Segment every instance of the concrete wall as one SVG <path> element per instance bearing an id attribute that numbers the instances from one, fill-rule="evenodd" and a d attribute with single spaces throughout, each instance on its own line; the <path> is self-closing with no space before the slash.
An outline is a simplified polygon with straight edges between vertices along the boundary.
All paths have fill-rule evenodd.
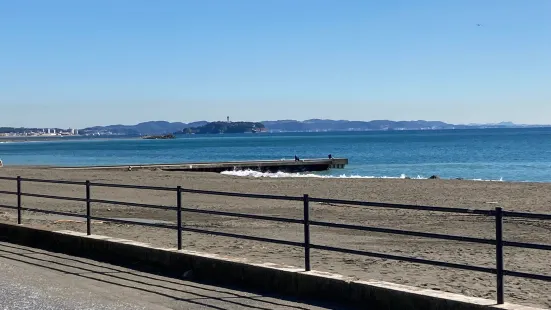
<path id="1" fill-rule="evenodd" d="M 24 226 L 0 223 L 0 239 L 9 242 L 77 256 L 84 257 L 132 268 L 154 271 L 177 277 L 190 276 L 195 280 L 221 285 L 229 285 L 253 290 L 260 293 L 265 292 L 321 300 L 333 301 L 363 309 L 526 309 L 536 309 L 510 304 L 495 307 L 495 301 L 477 298 L 471 298 L 460 295 L 376 281 L 358 281 L 339 275 L 313 271 L 304 273 L 301 268 L 289 267 L 272 264 L 254 264 L 238 259 L 189 251 L 156 248 L 147 244 L 97 235 L 88 236 L 84 234 L 68 231 L 47 231 Z"/>

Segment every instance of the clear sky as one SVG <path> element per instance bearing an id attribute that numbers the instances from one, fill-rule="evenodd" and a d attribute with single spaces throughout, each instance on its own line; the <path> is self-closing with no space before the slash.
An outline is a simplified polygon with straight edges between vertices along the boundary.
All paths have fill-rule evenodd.
<path id="1" fill-rule="evenodd" d="M 0 126 L 79 127 L 122 123 L 129 124 L 150 120 L 184 121 L 225 119 L 228 115 L 235 120 L 258 120 L 323 118 L 363 120 L 380 119 L 404 120 L 421 119 L 440 120 L 457 123 L 511 121 L 519 123 L 551 123 L 551 0 L 331 0 L 196 0 L 79 0 L 0 0 Z"/>

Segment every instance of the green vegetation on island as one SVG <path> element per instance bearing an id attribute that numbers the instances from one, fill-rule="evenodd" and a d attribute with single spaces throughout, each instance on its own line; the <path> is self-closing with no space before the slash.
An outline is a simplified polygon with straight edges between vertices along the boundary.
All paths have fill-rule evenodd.
<path id="1" fill-rule="evenodd" d="M 248 133 L 265 132 L 266 130 L 265 126 L 261 123 L 255 122 L 212 122 L 198 127 L 192 127 L 186 128 L 175 134 L 222 134 L 226 133 L 229 134 Z"/>

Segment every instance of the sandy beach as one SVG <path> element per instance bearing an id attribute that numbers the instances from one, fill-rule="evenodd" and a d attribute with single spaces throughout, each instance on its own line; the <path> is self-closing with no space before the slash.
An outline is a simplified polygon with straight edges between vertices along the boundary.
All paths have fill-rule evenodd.
<path id="1" fill-rule="evenodd" d="M 308 194 L 313 197 L 424 205 L 432 206 L 489 209 L 499 206 L 509 211 L 551 213 L 551 184 L 463 181 L 457 180 L 346 179 L 294 178 L 246 178 L 207 173 L 189 173 L 148 171 L 54 170 L 4 167 L 0 169 L 0 176 L 21 176 L 27 178 L 36 178 L 175 187 L 180 184 L 183 188 L 297 196 Z M 374 279 L 491 299 L 495 299 L 495 276 L 488 274 L 313 250 L 312 255 L 312 269 L 338 273 L 362 279 Z M 495 267 L 495 250 L 493 246 L 458 242 L 335 229 L 312 227 L 311 243 L 481 266 Z M 315 220 L 486 238 L 494 238 L 494 218 L 490 217 L 407 210 L 400 210 L 311 203 L 311 217 Z M 271 262 L 303 267 L 303 249 L 201 234 L 184 233 L 183 244 L 186 249 L 248 258 L 255 262 Z M 184 226 L 302 242 L 303 229 L 301 225 L 242 219 L 185 212 L 183 216 Z M 303 210 L 301 202 L 295 202 L 187 194 L 183 194 L 183 207 L 277 216 L 301 219 Z M 93 223 L 93 233 L 148 242 L 157 246 L 176 247 L 176 232 L 171 230 L 107 223 Z M 520 304 L 551 308 L 551 283 L 506 277 L 505 282 L 506 301 Z M 514 248 L 505 248 L 505 269 L 551 275 L 551 252 Z M 92 187 L 92 197 L 98 199 L 169 205 L 175 205 L 175 193 L 143 190 Z M 551 223 L 533 220 L 505 219 L 505 240 L 551 244 Z M 176 212 L 99 204 L 93 203 L 93 215 L 120 218 L 144 218 L 175 222 Z M 23 182 L 23 192 L 85 198 L 85 190 L 83 186 L 34 183 Z M 85 223 L 59 222 L 55 216 L 24 212 L 24 224 L 56 230 L 65 229 L 85 231 Z M 24 197 L 23 206 L 84 214 L 85 206 L 83 202 L 62 201 Z M 0 209 L 0 221 L 15 223 L 15 213 Z M 0 190 L 15 191 L 15 181 L 0 181 Z M 0 204 L 15 205 L 15 196 L 0 195 Z"/>

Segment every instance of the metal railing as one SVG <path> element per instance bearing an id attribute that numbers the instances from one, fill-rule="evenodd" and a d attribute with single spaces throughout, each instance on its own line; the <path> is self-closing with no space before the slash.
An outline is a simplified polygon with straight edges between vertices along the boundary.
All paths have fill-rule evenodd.
<path id="1" fill-rule="evenodd" d="M 0 194 L 17 195 L 17 206 L 0 205 L 0 208 L 17 210 L 17 223 L 22 224 L 22 211 L 27 211 L 74 217 L 85 218 L 87 234 L 91 234 L 91 221 L 95 220 L 176 230 L 178 250 L 182 249 L 182 232 L 189 232 L 214 235 L 304 248 L 304 265 L 306 271 L 311 271 L 310 250 L 314 249 L 422 264 L 487 273 L 496 275 L 497 304 L 504 304 L 504 276 L 510 276 L 551 282 L 551 276 L 547 275 L 521 272 L 504 269 L 504 246 L 551 251 L 551 245 L 508 241 L 503 240 L 503 219 L 507 217 L 551 221 L 551 214 L 546 214 L 503 211 L 501 207 L 497 207 L 493 210 L 425 206 L 361 201 L 314 198 L 306 194 L 301 197 L 255 194 L 188 189 L 178 186 L 173 188 L 165 187 L 146 186 L 69 181 L 35 179 L 16 177 L 0 177 L 0 180 L 17 181 L 16 191 L 0 191 Z M 486 216 L 492 216 L 495 220 L 495 239 L 490 239 L 385 228 L 316 221 L 310 219 L 310 202 L 410 210 L 415 210 Z M 310 240 L 310 226 L 334 228 L 445 240 L 491 245 L 495 245 L 495 267 L 476 266 L 456 263 L 358 250 L 314 244 Z M 186 227 L 182 223 L 181 212 L 187 212 L 297 224 L 304 225 L 304 241 L 300 242 L 245 235 Z M 182 206 L 182 193 L 277 200 L 303 202 L 303 218 L 297 219 L 221 211 L 188 208 Z M 141 208 L 171 210 L 176 213 L 176 226 L 158 223 L 149 223 L 95 216 L 91 215 L 92 203 L 119 205 Z M 91 186 L 175 192 L 176 206 L 167 206 L 99 199 L 92 199 L 91 194 Z M 76 185 L 83 186 L 85 190 L 85 198 L 80 198 L 27 193 L 22 191 L 22 182 L 31 182 Z M 21 197 L 31 197 L 72 201 L 86 203 L 86 215 L 65 212 L 23 207 Z"/>

